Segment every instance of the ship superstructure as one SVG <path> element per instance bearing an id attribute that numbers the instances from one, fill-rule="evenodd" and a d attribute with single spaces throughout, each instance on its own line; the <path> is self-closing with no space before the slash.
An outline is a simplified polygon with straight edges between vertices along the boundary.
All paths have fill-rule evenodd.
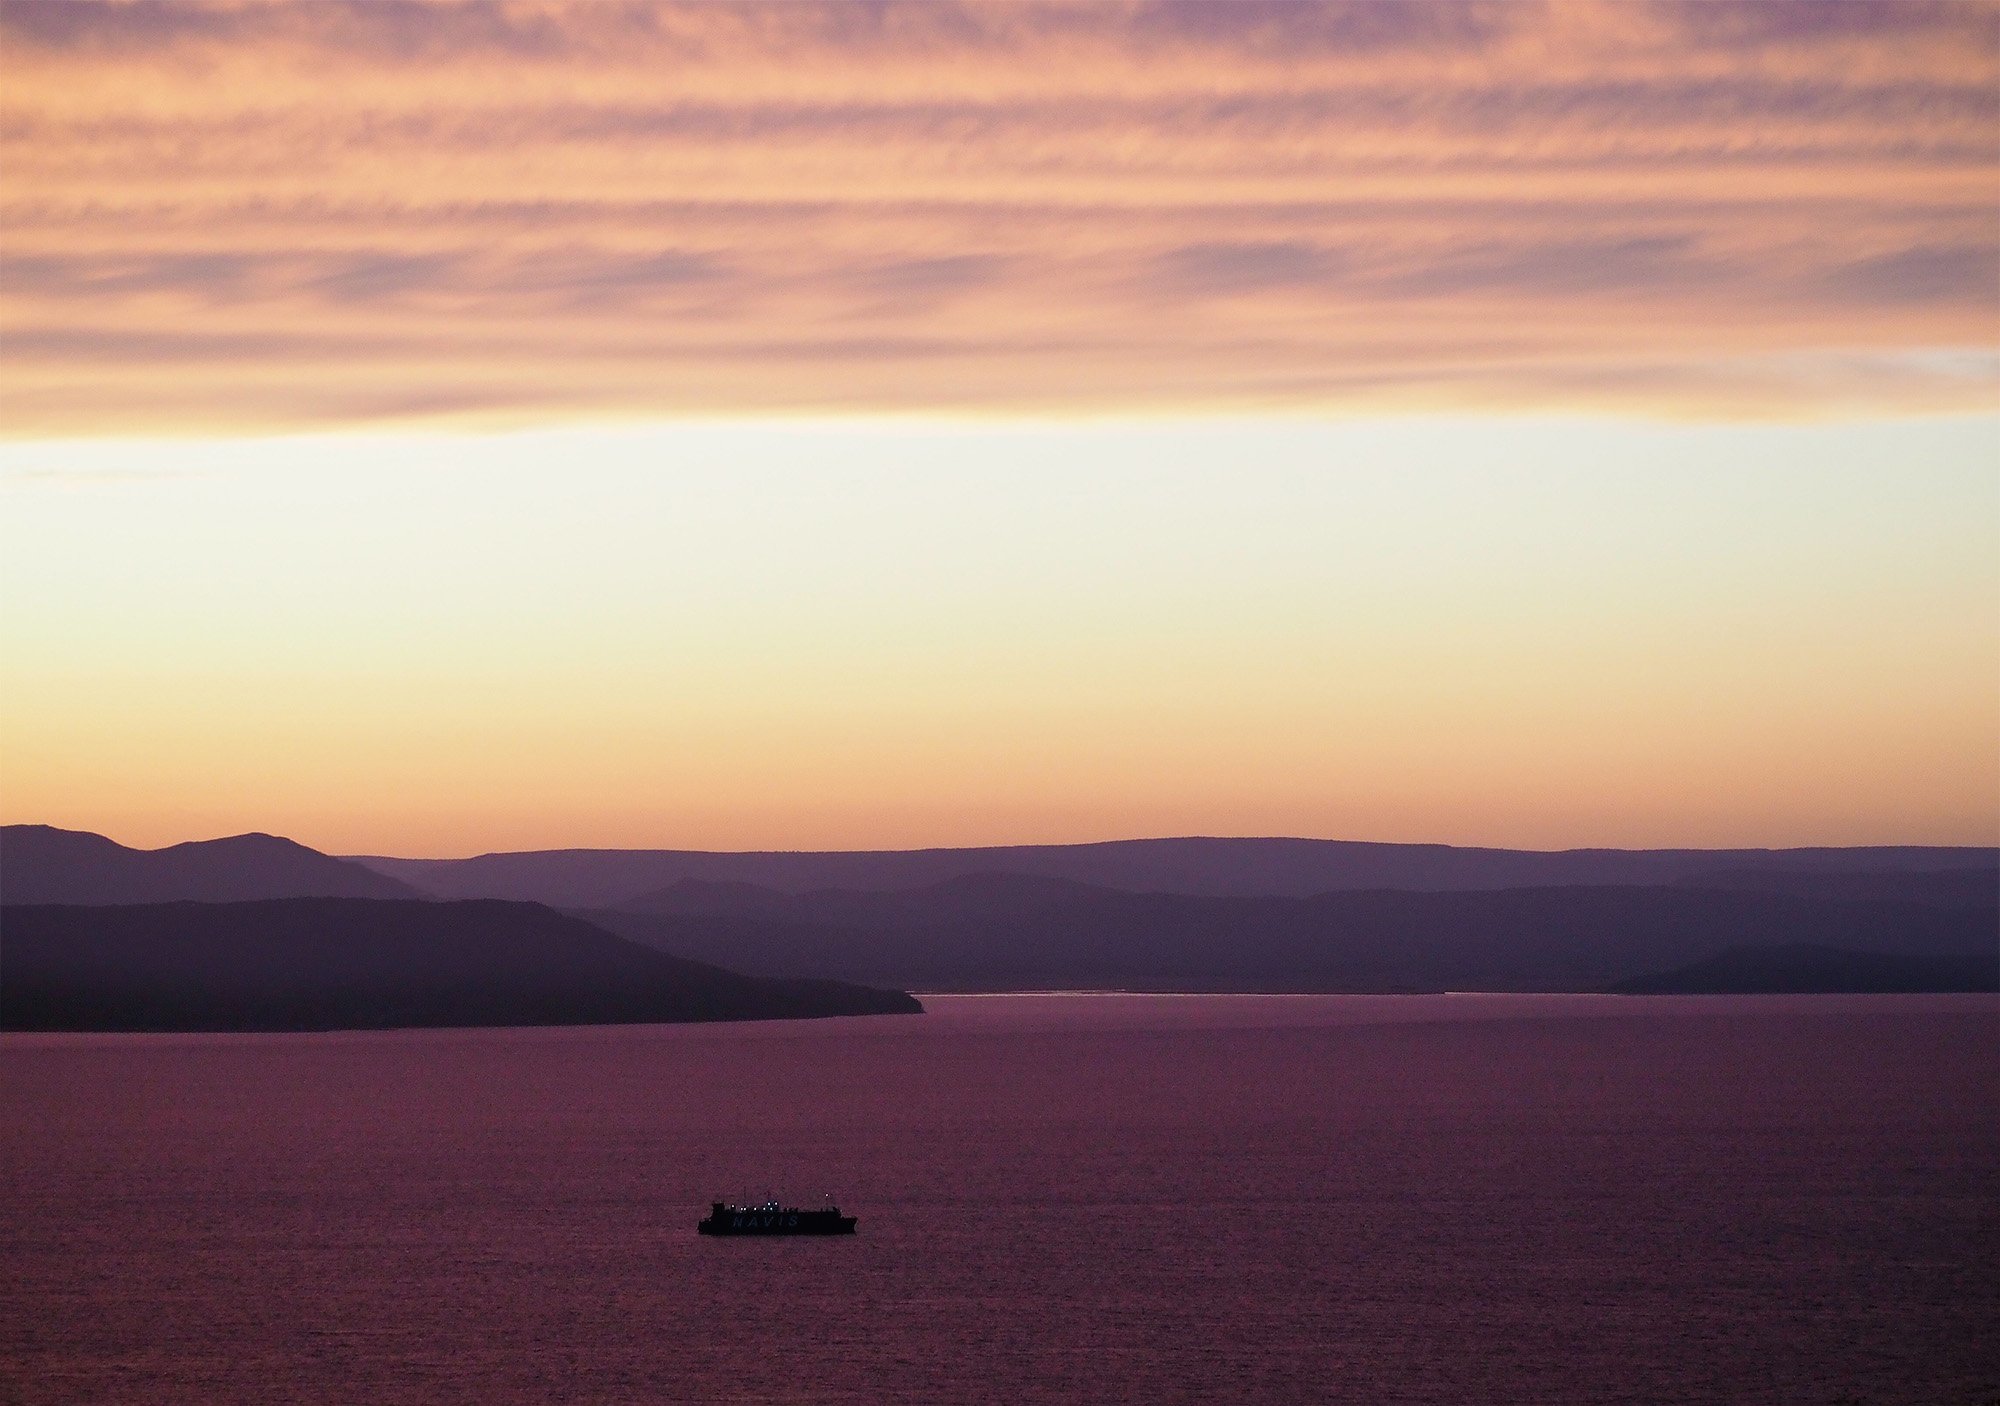
<path id="1" fill-rule="evenodd" d="M 705 1235 L 826 1235 L 855 1233 L 857 1217 L 843 1215 L 830 1200 L 823 1208 L 810 1210 L 792 1206 L 783 1206 L 775 1200 L 756 1205 L 739 1205 L 718 1200 L 712 1203 L 710 1215 L 696 1225 L 698 1232 Z"/>

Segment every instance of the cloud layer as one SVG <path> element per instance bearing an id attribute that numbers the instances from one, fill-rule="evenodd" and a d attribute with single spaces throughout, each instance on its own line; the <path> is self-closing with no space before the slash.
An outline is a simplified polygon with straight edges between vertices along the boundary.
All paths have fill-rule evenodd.
<path id="1" fill-rule="evenodd" d="M 1012 5 L 34 4 L 0 6 L 0 389 L 12 433 L 233 429 L 438 417 L 484 420 L 800 410 L 1059 410 L 1575 405 L 1751 414 L 1992 404 L 2000 324 L 2000 9 L 1974 4 L 1372 4 Z"/>

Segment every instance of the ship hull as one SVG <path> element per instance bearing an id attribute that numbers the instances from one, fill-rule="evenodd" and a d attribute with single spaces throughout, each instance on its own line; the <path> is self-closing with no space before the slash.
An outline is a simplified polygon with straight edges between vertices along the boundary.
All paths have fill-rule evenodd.
<path id="1" fill-rule="evenodd" d="M 858 1218 L 835 1213 L 788 1211 L 730 1211 L 698 1222 L 697 1229 L 700 1234 L 724 1236 L 853 1235 Z"/>

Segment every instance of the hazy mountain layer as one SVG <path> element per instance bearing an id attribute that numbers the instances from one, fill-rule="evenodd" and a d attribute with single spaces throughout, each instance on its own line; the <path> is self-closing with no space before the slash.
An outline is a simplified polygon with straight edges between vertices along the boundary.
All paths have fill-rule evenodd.
<path id="1" fill-rule="evenodd" d="M 887 894 L 834 889 L 795 896 L 752 886 L 684 883 L 646 901 L 646 911 L 596 912 L 591 920 L 666 951 L 751 972 L 825 976 L 925 989 L 1098 988 L 1324 990 L 1591 990 L 1749 945 L 1800 943 L 1916 955 L 1976 954 L 1995 950 L 1996 911 L 1901 900 L 1811 898 L 1779 892 L 1668 887 L 1569 887 L 1446 893 L 1359 891 L 1300 898 L 1134 894 L 1053 880 L 995 874 Z"/>
<path id="2" fill-rule="evenodd" d="M 1342 890 L 1397 889 L 1428 892 L 1581 885 L 1656 885 L 1703 881 L 1719 873 L 1795 875 L 1946 870 L 2000 870 L 2000 849 L 1908 846 L 1771 850 L 1573 850 L 1552 852 L 1284 838 L 1196 838 L 1122 840 L 1100 844 L 845 852 L 716 852 L 669 850 L 568 850 L 491 854 L 457 861 L 358 857 L 356 862 L 443 897 L 509 897 L 567 907 L 615 907 L 683 880 L 747 883 L 792 893 L 830 888 L 903 890 L 979 874 L 1033 875 L 1128 891 L 1227 896 L 1275 895 L 1297 897 Z"/>
<path id="3" fill-rule="evenodd" d="M 0 826 L 0 902 L 11 904 L 132 904 L 185 900 L 225 902 L 287 897 L 418 898 L 426 895 L 393 878 L 273 835 L 255 834 L 180 844 L 157 850 L 132 849 L 97 834 L 37 825 Z"/>
<path id="4" fill-rule="evenodd" d="M 1596 989 L 1705 962 L 1735 948 L 1812 947 L 1926 957 L 1993 954 L 2000 930 L 2000 852 L 1990 849 L 1883 848 L 1771 851 L 1501 851 L 1276 839 L 1183 839 L 1056 847 L 799 854 L 565 850 L 454 861 L 343 861 L 261 834 L 139 852 L 89 834 L 22 825 L 0 831 L 0 893 L 9 903 L 136 904 L 165 899 L 378 898 L 402 917 L 344 915 L 323 930 L 335 945 L 394 931 L 410 935 L 409 970 L 391 963 L 348 983 L 366 999 L 329 996 L 336 955 L 293 952 L 311 923 L 288 917 L 281 934 L 231 927 L 242 918 L 200 919 L 202 950 L 177 948 L 194 918 L 107 919 L 63 929 L 87 934 L 64 962 L 103 948 L 102 976 L 131 989 L 89 1018 L 191 1022 L 447 1023 L 552 1019 L 696 1019 L 683 999 L 697 989 L 721 999 L 712 979 L 667 992 L 653 967 L 606 986 L 586 971 L 612 930 L 649 950 L 626 947 L 619 961 L 652 960 L 660 951 L 765 978 L 810 978 L 941 989 L 1084 987 L 1362 991 Z M 408 904 L 417 890 L 371 864 L 453 896 L 468 888 L 559 897 L 599 926 L 533 927 L 559 918 L 531 903 L 501 902 L 469 929 L 461 917 L 414 915 L 460 903 Z M 300 1015 L 273 1014 L 256 1002 L 290 971 L 320 984 Z M 647 992 L 643 1015 L 607 995 L 613 988 Z M 5 975 L 13 987 L 23 952 L 10 940 Z M 204 1002 L 203 992 L 237 991 L 238 1008 Z M 435 1001 L 396 986 L 406 979 L 435 985 Z M 853 875 L 854 883 L 812 886 L 825 873 Z M 724 876 L 647 882 L 695 869 Z M 549 955 L 570 942 L 575 971 Z M 498 932 L 530 941 L 527 948 L 489 940 Z M 985 860 L 1002 866 L 994 872 L 961 872 Z M 184 956 L 201 975 L 175 976 Z"/>
<path id="5" fill-rule="evenodd" d="M 1983 910 L 2000 908 L 2000 865 L 1991 864 L 1982 868 L 1923 870 L 1839 870 L 1766 868 L 1720 869 L 1686 881 L 1690 885 L 1716 889 L 1738 889 L 1788 893 L 1817 898 L 1915 902 L 1936 907 Z"/>
<path id="6" fill-rule="evenodd" d="M 604 1024 L 734 1020 L 918 1012 L 922 1007 L 906 994 L 824 981 L 762 980 L 656 952 L 537 905 L 493 901 L 441 902 L 309 898 L 224 904 L 182 903 L 127 906 L 11 906 L 0 910 L 0 1027 L 10 1030 L 311 1030 L 421 1026 Z"/>

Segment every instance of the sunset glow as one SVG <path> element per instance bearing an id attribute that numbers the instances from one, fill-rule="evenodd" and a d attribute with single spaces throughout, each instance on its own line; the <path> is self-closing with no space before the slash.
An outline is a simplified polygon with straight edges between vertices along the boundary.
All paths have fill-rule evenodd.
<path id="1" fill-rule="evenodd" d="M 2000 761 L 2000 499 L 1988 420 L 1742 428 L 1452 419 L 1347 423 L 1244 421 L 1065 425 L 699 424 L 643 430 L 21 445 L 4 452 L 7 809 L 144 843 L 265 827 L 335 849 L 444 854 L 531 846 L 870 847 L 1220 831 L 1522 845 L 1990 842 Z"/>
<path id="2" fill-rule="evenodd" d="M 809 5 L 9 4 L 0 23 L 0 814 L 151 845 L 254 828 L 337 851 L 440 855 L 547 846 L 860 848 L 1223 832 L 1527 846 L 1995 843 L 2000 813 L 2000 9 L 1980 4 Z"/>

